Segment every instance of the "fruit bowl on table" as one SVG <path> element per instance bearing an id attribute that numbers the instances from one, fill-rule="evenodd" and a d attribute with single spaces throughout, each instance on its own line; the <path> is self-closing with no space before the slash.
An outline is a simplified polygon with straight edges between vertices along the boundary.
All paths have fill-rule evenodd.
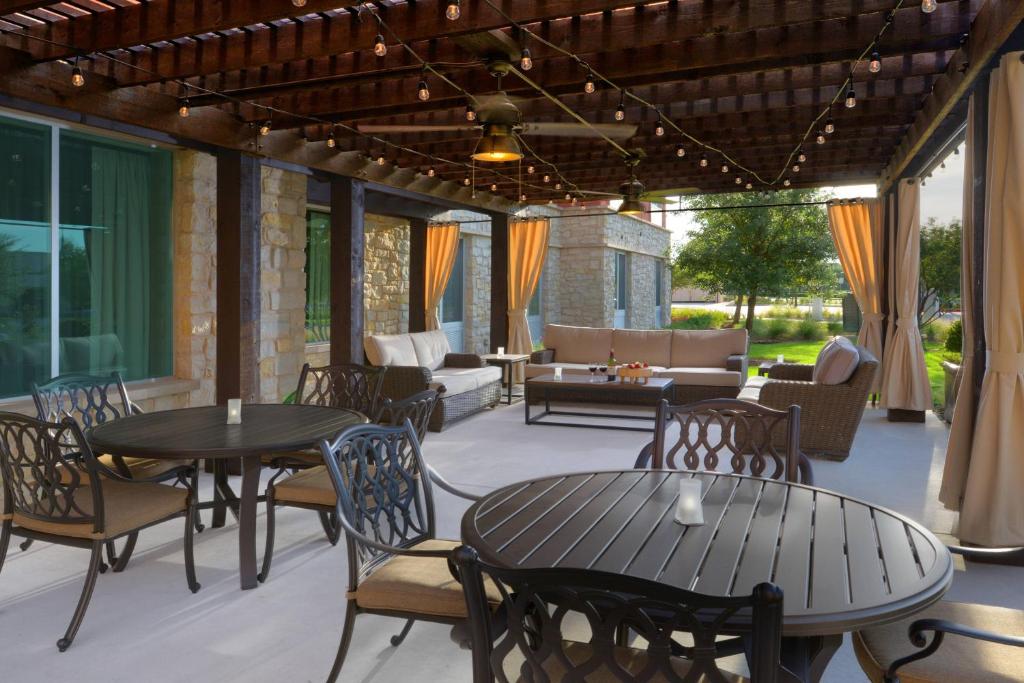
<path id="1" fill-rule="evenodd" d="M 623 383 L 635 383 L 646 384 L 648 379 L 653 376 L 653 368 L 647 367 L 647 363 L 632 363 L 617 366 L 617 373 Z"/>

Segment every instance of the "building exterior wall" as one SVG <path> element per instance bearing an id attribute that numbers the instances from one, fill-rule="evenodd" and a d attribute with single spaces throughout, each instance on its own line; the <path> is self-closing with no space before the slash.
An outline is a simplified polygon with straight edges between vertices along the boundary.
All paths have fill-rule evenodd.
<path id="1" fill-rule="evenodd" d="M 409 327 L 409 264 L 410 260 L 409 241 L 410 226 L 408 221 L 368 214 L 365 218 L 365 282 L 364 286 L 365 308 L 365 334 L 395 334 L 407 332 Z"/>

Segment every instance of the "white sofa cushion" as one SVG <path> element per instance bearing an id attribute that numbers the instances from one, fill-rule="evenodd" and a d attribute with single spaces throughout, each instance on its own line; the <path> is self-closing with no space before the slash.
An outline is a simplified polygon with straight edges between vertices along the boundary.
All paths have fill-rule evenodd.
<path id="1" fill-rule="evenodd" d="M 672 378 L 677 385 L 700 386 L 731 387 L 739 388 L 743 383 L 743 377 L 741 372 L 728 370 L 718 367 L 671 367 L 669 368 L 655 370 L 655 377 Z"/>
<path id="2" fill-rule="evenodd" d="M 391 366 L 420 366 L 410 335 L 405 334 L 397 335 L 369 335 L 364 340 L 364 348 L 367 358 L 371 364 L 378 367 Z"/>
<path id="3" fill-rule="evenodd" d="M 566 363 L 554 362 L 549 364 L 527 364 L 525 371 L 526 378 L 532 378 L 540 376 L 553 374 L 555 368 L 561 367 L 564 374 L 578 374 L 589 375 L 589 364 L 585 363 Z"/>
<path id="4" fill-rule="evenodd" d="M 411 339 L 419 365 L 434 371 L 443 367 L 445 357 L 450 351 L 450 346 L 446 335 L 441 329 L 432 331 L 412 333 L 408 335 Z"/>
<path id="5" fill-rule="evenodd" d="M 502 368 L 493 366 L 488 366 L 480 368 L 449 368 L 443 367 L 433 372 L 430 388 L 437 390 L 443 385 L 446 391 L 441 397 L 447 397 L 471 391 L 496 381 L 500 381 L 502 376 Z"/>
<path id="6" fill-rule="evenodd" d="M 853 374 L 859 364 L 860 358 L 857 348 L 845 337 L 837 336 L 824 345 L 817 357 L 812 374 L 812 382 L 828 385 L 837 385 L 846 382 Z"/>
<path id="7" fill-rule="evenodd" d="M 672 335 L 670 368 L 690 368 L 701 367 L 724 368 L 730 355 L 747 354 L 747 331 L 742 328 L 716 330 L 673 330 Z"/>
<path id="8" fill-rule="evenodd" d="M 645 362 L 652 366 L 668 367 L 670 365 L 672 330 L 636 330 L 614 329 L 612 336 L 612 345 L 616 358 L 620 363 Z"/>
<path id="9" fill-rule="evenodd" d="M 544 327 L 543 343 L 546 348 L 555 350 L 555 360 L 559 362 L 578 363 L 588 363 L 596 361 L 607 361 L 612 344 L 612 330 L 608 328 L 593 328 L 549 324 Z"/>

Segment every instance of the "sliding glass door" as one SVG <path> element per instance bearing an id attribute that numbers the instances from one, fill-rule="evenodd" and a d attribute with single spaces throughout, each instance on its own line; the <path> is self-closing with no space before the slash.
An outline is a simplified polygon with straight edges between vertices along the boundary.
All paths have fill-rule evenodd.
<path id="1" fill-rule="evenodd" d="M 459 353 L 463 351 L 464 347 L 465 326 L 464 319 L 464 251 L 465 243 L 464 239 L 460 239 L 458 243 L 455 262 L 440 304 L 440 314 L 441 328 L 448 339 L 452 352 Z"/>
<path id="2" fill-rule="evenodd" d="M 627 302 L 628 282 L 627 255 L 622 252 L 615 252 L 614 289 L 615 294 L 613 327 L 618 328 L 625 328 L 627 317 Z"/>

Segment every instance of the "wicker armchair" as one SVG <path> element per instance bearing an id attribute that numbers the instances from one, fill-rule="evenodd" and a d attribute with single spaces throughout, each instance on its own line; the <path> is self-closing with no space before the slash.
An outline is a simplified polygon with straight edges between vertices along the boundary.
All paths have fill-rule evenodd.
<path id="1" fill-rule="evenodd" d="M 107 567 L 102 558 L 104 546 L 119 538 L 127 538 L 126 545 L 131 547 L 142 529 L 176 518 L 185 517 L 184 544 L 186 577 L 189 588 L 194 594 L 200 587 L 195 575 L 193 548 L 195 493 L 191 486 L 195 465 L 180 467 L 146 479 L 130 478 L 104 466 L 93 454 L 78 424 L 69 417 L 57 424 L 12 413 L 0 413 L 0 477 L 3 483 L 3 508 L 0 517 L 0 569 L 3 564 L 11 535 L 90 550 L 91 556 L 82 592 L 68 628 L 56 644 L 62 653 L 70 646 L 82 623 L 99 573 L 105 572 Z M 119 558 L 114 571 L 124 569 L 130 551 Z M 160 482 L 174 482 L 182 487 L 164 485 Z"/>
<path id="2" fill-rule="evenodd" d="M 848 457 L 858 427 L 868 400 L 873 380 L 879 364 L 876 358 L 865 348 L 858 346 L 860 361 L 852 376 L 843 384 L 827 385 L 812 382 L 813 365 L 777 364 L 770 369 L 767 380 L 752 378 L 740 395 L 741 399 L 753 400 L 767 407 L 783 410 L 792 405 L 799 405 L 801 422 L 800 443 L 805 453 L 835 460 L 844 460 Z"/>

